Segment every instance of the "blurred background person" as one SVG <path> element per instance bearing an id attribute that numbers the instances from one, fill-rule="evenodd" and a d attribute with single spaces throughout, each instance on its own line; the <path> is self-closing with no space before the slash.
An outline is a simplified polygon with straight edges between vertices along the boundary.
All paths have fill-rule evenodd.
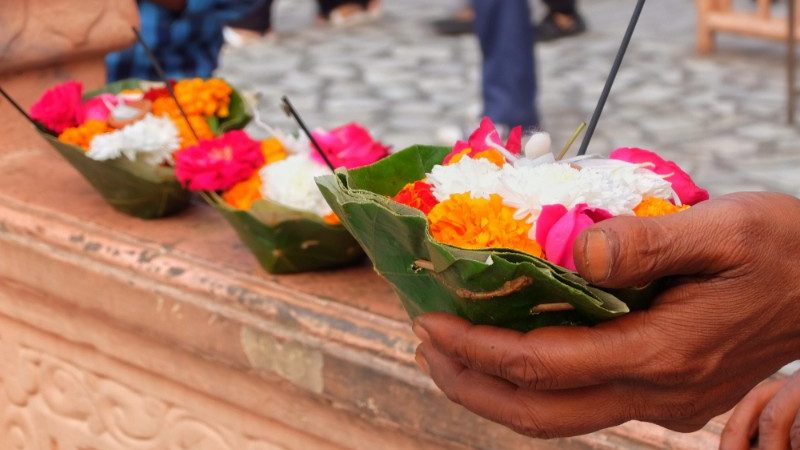
<path id="1" fill-rule="evenodd" d="M 240 17 L 253 7 L 255 0 L 137 0 L 141 19 L 140 31 L 144 40 L 153 51 L 169 78 L 210 77 L 218 64 L 219 53 L 223 44 L 223 36 L 222 31 L 225 24 Z M 141 44 L 137 43 L 130 48 L 109 54 L 106 59 L 109 82 L 132 77 L 157 81 L 158 77 Z"/>
<path id="2" fill-rule="evenodd" d="M 586 31 L 587 27 L 584 18 L 579 12 L 577 6 L 577 0 L 542 0 L 548 9 L 548 13 L 536 27 L 536 39 L 540 42 L 546 42 L 566 37 L 578 35 Z M 434 28 L 439 34 L 448 35 L 468 34 L 475 31 L 475 11 L 472 5 L 466 4 L 450 17 L 433 21 Z"/>
<path id="3" fill-rule="evenodd" d="M 272 33 L 272 7 L 275 0 L 258 0 L 256 4 L 242 17 L 229 23 L 224 30 L 225 41 L 236 48 L 259 40 Z M 363 22 L 378 16 L 380 9 L 380 0 L 317 0 L 318 8 L 318 22 L 324 23 L 329 22 L 336 26 L 345 26 Z"/>
<path id="4" fill-rule="evenodd" d="M 528 128 L 539 128 L 539 120 L 537 108 L 537 81 L 534 56 L 534 33 L 530 20 L 531 12 L 528 0 L 472 0 L 475 31 L 479 39 L 483 58 L 482 69 L 482 90 L 484 109 L 484 114 L 488 116 L 507 133 L 510 128 L 519 125 Z"/>

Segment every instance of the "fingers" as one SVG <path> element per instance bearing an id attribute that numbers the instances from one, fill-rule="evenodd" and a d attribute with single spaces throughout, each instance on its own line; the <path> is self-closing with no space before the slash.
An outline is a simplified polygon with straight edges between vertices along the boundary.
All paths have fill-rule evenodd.
<path id="1" fill-rule="evenodd" d="M 793 423 L 792 427 L 790 431 L 790 448 L 793 450 L 800 450 L 800 410 L 798 410 Z"/>
<path id="2" fill-rule="evenodd" d="M 730 250 L 733 233 L 737 232 L 734 222 L 732 206 L 735 202 L 729 200 L 720 202 L 711 201 L 694 207 L 683 213 L 654 218 L 619 217 L 599 223 L 580 235 L 574 247 L 575 261 L 580 274 L 594 284 L 611 288 L 642 286 L 665 276 L 715 273 L 730 268 L 732 261 Z"/>
<path id="3" fill-rule="evenodd" d="M 720 450 L 749 450 L 751 440 L 756 432 L 761 414 L 768 403 L 785 384 L 785 380 L 767 381 L 758 386 L 742 399 L 729 419 L 721 435 Z"/>
<path id="4" fill-rule="evenodd" d="M 428 343 L 438 352 L 447 356 L 467 368 L 509 381 L 515 385 L 536 390 L 569 389 L 603 384 L 634 376 L 647 367 L 648 355 L 652 354 L 655 346 L 648 346 L 648 341 L 634 331 L 642 326 L 643 314 L 633 314 L 593 328 L 569 327 L 552 327 L 540 329 L 525 334 L 509 330 L 484 326 L 475 326 L 460 318 L 447 314 L 434 313 L 420 316 L 415 323 L 415 331 L 424 343 Z"/>
<path id="5" fill-rule="evenodd" d="M 758 425 L 759 445 L 759 450 L 786 450 L 790 444 L 790 434 L 795 420 L 800 409 L 800 376 L 794 375 L 775 395 L 766 406 L 761 414 Z"/>
<path id="6" fill-rule="evenodd" d="M 483 417 L 506 426 L 521 434 L 544 439 L 585 434 L 623 423 L 630 419 L 621 400 L 627 396 L 609 387 L 596 387 L 571 390 L 537 392 L 520 388 L 504 380 L 472 370 L 439 352 L 432 345 L 423 343 L 417 351 L 427 363 L 431 378 L 450 400 Z"/>

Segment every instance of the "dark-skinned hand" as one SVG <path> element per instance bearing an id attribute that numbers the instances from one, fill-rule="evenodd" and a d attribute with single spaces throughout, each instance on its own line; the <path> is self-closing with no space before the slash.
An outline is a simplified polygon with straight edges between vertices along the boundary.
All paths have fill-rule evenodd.
<path id="1" fill-rule="evenodd" d="M 749 450 L 755 441 L 759 450 L 796 450 L 800 449 L 800 370 L 789 378 L 768 381 L 756 387 L 741 401 L 728 421 L 721 437 L 720 450 Z"/>
<path id="2" fill-rule="evenodd" d="M 592 327 L 550 327 L 524 333 L 484 326 L 476 326 L 454 316 L 440 313 L 423 315 L 414 322 L 414 332 L 423 340 L 417 351 L 417 361 L 451 400 L 486 418 L 533 437 L 550 438 L 584 434 L 633 420 L 648 421 L 679 432 L 701 429 L 711 418 L 730 409 L 754 386 L 794 359 L 800 358 L 800 199 L 780 194 L 741 193 L 710 200 L 679 214 L 656 218 L 621 217 L 602 222 L 580 235 L 573 252 L 580 274 L 595 285 L 612 288 L 641 286 L 658 279 L 669 279 L 669 284 L 650 308 Z"/>

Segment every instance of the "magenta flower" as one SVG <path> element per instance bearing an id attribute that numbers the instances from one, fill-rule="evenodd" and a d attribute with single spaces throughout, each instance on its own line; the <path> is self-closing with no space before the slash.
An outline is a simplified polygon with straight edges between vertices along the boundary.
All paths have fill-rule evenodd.
<path id="1" fill-rule="evenodd" d="M 81 121 L 82 101 L 82 94 L 83 88 L 82 83 L 75 81 L 69 81 L 51 88 L 46 91 L 33 105 L 30 109 L 30 113 L 31 117 L 56 133 L 62 133 L 65 129 L 79 125 Z"/>
<path id="2" fill-rule="evenodd" d="M 563 205 L 557 204 L 544 206 L 536 224 L 536 239 L 544 251 L 545 257 L 550 262 L 573 271 L 577 271 L 573 254 L 573 247 L 576 240 L 582 232 L 596 223 L 612 218 L 612 214 L 601 208 L 590 208 L 585 204 L 580 204 L 569 210 Z"/>
<path id="3" fill-rule="evenodd" d="M 234 185 L 249 178 L 264 165 L 265 161 L 258 142 L 252 139 L 243 131 L 237 130 L 228 132 L 218 138 L 200 141 L 197 145 L 183 150 L 176 154 L 176 175 L 180 182 L 188 189 L 194 191 L 221 191 L 229 189 Z"/>
<path id="4" fill-rule="evenodd" d="M 455 145 L 451 153 L 444 159 L 443 164 L 447 165 L 452 158 L 468 150 L 467 156 L 472 157 L 479 153 L 493 148 L 490 143 L 498 145 L 507 149 L 511 154 L 520 154 L 522 150 L 522 126 L 517 126 L 511 130 L 507 141 L 504 145 L 493 121 L 488 117 L 484 117 L 481 122 L 478 129 L 471 134 L 467 142 L 462 141 L 458 141 Z"/>
<path id="5" fill-rule="evenodd" d="M 649 164 L 648 169 L 660 175 L 668 175 L 667 179 L 672 185 L 673 189 L 677 194 L 683 204 L 692 205 L 709 199 L 709 195 L 708 191 L 698 186 L 687 173 L 680 168 L 675 162 L 671 161 L 665 160 L 655 153 L 648 150 L 637 148 L 621 148 L 614 151 L 610 154 L 609 158 L 637 164 Z"/>
<path id="6" fill-rule="evenodd" d="M 115 107 L 119 101 L 115 95 L 109 93 L 105 93 L 92 98 L 83 104 L 79 118 L 79 122 L 82 123 L 88 120 L 92 120 L 107 121 L 111 111 L 108 106 Z"/>
<path id="7" fill-rule="evenodd" d="M 342 167 L 352 169 L 368 165 L 388 156 L 390 148 L 373 139 L 366 129 L 355 123 L 351 123 L 328 131 L 316 131 L 312 133 L 315 138 L 335 168 Z M 312 156 L 319 163 L 324 163 L 323 158 L 314 149 Z"/>

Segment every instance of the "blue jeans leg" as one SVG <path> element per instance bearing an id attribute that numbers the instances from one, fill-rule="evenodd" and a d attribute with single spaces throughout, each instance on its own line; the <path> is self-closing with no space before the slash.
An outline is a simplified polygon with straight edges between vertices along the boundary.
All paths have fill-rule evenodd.
<path id="1" fill-rule="evenodd" d="M 475 25 L 483 56 L 483 90 L 484 112 L 496 122 L 509 126 L 522 125 L 526 127 L 539 127 L 539 119 L 536 106 L 537 84 L 534 55 L 534 35 L 530 17 L 530 7 L 527 0 L 472 0 L 476 15 Z"/>

